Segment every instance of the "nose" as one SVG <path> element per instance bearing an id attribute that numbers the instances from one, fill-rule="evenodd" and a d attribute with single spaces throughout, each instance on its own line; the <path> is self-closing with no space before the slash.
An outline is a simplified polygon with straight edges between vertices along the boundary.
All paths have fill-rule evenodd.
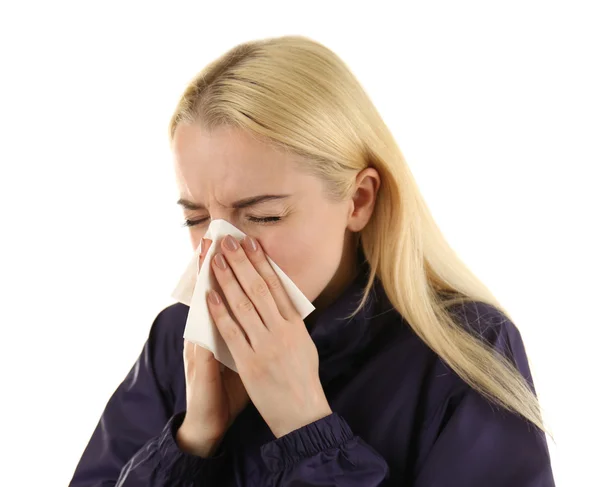
<path id="1" fill-rule="evenodd" d="M 225 220 L 243 231 L 243 222 L 238 222 L 231 213 L 231 212 L 226 209 L 216 209 L 211 211 L 209 220 L 201 226 L 192 227 L 192 231 L 189 232 L 190 240 L 194 251 L 201 245 L 202 239 L 206 233 L 211 221 L 221 219 Z"/>
<path id="2" fill-rule="evenodd" d="M 209 215 L 211 220 L 217 220 L 221 219 L 225 220 L 234 225 L 236 225 L 235 219 L 235 215 L 234 215 L 232 210 L 226 208 L 218 207 L 211 208 Z"/>

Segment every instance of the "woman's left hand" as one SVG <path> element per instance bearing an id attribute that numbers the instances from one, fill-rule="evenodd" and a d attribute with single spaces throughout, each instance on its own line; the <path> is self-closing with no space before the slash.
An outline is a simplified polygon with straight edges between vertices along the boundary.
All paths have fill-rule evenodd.
<path id="1" fill-rule="evenodd" d="M 221 253 L 216 253 L 211 264 L 216 278 L 223 291 L 225 299 L 241 327 L 232 318 L 223 302 L 223 298 L 214 291 L 209 292 L 208 305 L 212 316 L 235 361 L 239 374 L 251 400 L 277 438 L 332 413 L 319 378 L 318 367 L 318 353 L 305 325 L 257 241 L 246 236 L 241 247 L 238 240 L 230 235 L 221 241 Z M 215 304 L 210 296 L 216 293 L 220 302 Z M 256 250 L 252 249 L 253 242 Z"/>

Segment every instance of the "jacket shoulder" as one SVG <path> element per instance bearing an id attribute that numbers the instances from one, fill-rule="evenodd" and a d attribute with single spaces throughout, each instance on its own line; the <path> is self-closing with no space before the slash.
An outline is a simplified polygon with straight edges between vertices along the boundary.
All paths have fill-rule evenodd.
<path id="1" fill-rule="evenodd" d="M 494 348 L 505 350 L 511 341 L 520 341 L 521 338 L 519 330 L 510 318 L 503 311 L 492 305 L 481 301 L 470 301 L 449 306 L 448 310 L 457 321 L 457 323 L 479 338 L 483 340 Z"/>
<path id="2" fill-rule="evenodd" d="M 530 370 L 524 343 L 519 329 L 507 314 L 493 305 L 479 301 L 471 301 L 453 305 L 448 309 L 455 318 L 458 324 L 461 325 L 473 335 L 488 345 L 495 351 L 501 354 L 516 366 L 528 381 L 532 382 Z"/>
<path id="3" fill-rule="evenodd" d="M 176 372 L 182 361 L 183 343 L 183 335 L 189 309 L 189 306 L 178 302 L 173 304 L 166 306 L 158 312 L 152 324 L 146 344 L 153 367 L 159 378 L 165 384 L 170 382 L 176 374 Z"/>
<path id="4" fill-rule="evenodd" d="M 189 306 L 177 302 L 163 307 L 157 314 L 152 324 L 149 337 L 151 341 L 174 345 L 183 344 L 183 335 L 189 310 Z"/>

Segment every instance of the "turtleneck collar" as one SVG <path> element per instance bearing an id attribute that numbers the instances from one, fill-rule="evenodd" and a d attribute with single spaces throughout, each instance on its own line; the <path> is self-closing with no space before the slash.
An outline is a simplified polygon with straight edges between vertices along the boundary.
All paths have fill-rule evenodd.
<path id="1" fill-rule="evenodd" d="M 356 276 L 330 305 L 319 313 L 309 331 L 319 353 L 319 372 L 321 381 L 324 386 L 351 366 L 354 358 L 367 346 L 375 332 L 369 325 L 371 320 L 376 313 L 375 308 L 379 309 L 381 303 L 385 302 L 385 294 L 378 278 L 376 278 L 365 305 L 357 315 L 350 319 L 346 318 L 358 307 L 367 283 L 370 271 L 370 267 L 360 247 L 357 257 L 358 261 L 358 271 Z"/>

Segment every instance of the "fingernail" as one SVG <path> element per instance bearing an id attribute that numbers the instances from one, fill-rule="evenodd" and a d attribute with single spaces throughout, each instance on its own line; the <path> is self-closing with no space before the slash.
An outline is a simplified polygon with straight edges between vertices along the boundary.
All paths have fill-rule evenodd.
<path id="1" fill-rule="evenodd" d="M 209 298 L 212 303 L 217 305 L 221 303 L 221 301 L 219 295 L 213 290 L 212 289 L 209 293 Z"/>
<path id="2" fill-rule="evenodd" d="M 219 268 L 224 270 L 227 269 L 227 265 L 225 260 L 222 254 L 221 253 L 217 253 L 214 258 L 214 260 L 216 264 Z"/>
<path id="3" fill-rule="evenodd" d="M 229 250 L 234 251 L 238 249 L 239 245 L 236 239 L 235 239 L 230 235 L 228 235 L 225 239 L 224 243 L 226 248 Z"/>
<path id="4" fill-rule="evenodd" d="M 247 250 L 252 251 L 256 251 L 258 248 L 256 240 L 252 237 L 248 236 L 246 236 L 243 241 L 244 246 Z"/>

